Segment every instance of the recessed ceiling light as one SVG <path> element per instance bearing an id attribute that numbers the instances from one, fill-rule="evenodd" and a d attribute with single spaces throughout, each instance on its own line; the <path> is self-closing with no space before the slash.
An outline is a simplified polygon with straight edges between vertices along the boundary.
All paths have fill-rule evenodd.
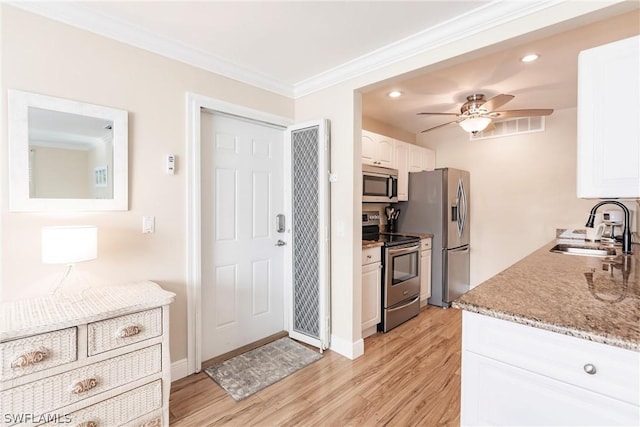
<path id="1" fill-rule="evenodd" d="M 388 96 L 391 98 L 397 98 L 401 96 L 402 96 L 403 93 L 401 91 L 395 90 L 390 92 L 389 91 Z"/>
<path id="2" fill-rule="evenodd" d="M 521 58 L 521 62 L 528 63 L 528 62 L 532 62 L 538 59 L 539 57 L 539 55 L 535 54 L 529 54 Z"/>

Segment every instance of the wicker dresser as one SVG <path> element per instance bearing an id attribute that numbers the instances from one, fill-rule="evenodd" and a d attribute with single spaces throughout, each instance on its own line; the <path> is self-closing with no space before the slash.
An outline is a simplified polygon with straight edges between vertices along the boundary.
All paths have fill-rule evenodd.
<path id="1" fill-rule="evenodd" d="M 170 386 L 169 327 L 169 305 L 173 302 L 175 294 L 163 290 L 154 282 L 139 282 L 120 286 L 91 288 L 75 294 L 64 294 L 2 303 L 0 309 L 0 425 L 59 425 L 85 427 L 128 426 L 167 426 L 169 422 L 168 406 Z"/>

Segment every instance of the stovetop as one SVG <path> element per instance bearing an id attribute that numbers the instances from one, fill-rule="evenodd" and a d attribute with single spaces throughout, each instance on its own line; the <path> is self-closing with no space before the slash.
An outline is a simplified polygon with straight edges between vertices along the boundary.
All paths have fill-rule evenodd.
<path id="1" fill-rule="evenodd" d="M 379 242 L 383 243 L 385 247 L 395 246 L 410 243 L 417 243 L 420 241 L 419 237 L 394 234 L 380 233 L 374 233 L 370 234 L 363 234 L 362 238 L 363 242 Z"/>

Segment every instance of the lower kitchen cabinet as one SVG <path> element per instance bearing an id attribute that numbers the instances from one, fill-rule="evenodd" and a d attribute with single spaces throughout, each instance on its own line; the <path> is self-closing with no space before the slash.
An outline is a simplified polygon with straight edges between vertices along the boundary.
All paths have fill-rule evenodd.
<path id="1" fill-rule="evenodd" d="M 362 332 L 363 338 L 376 333 L 378 323 L 381 321 L 381 274 L 382 270 L 381 261 L 381 247 L 363 249 L 362 282 Z"/>
<path id="2" fill-rule="evenodd" d="M 640 425 L 640 353 L 465 311 L 463 311 L 461 425 Z"/>
<path id="3" fill-rule="evenodd" d="M 421 307 L 427 305 L 427 301 L 431 294 L 431 238 L 421 239 L 421 253 L 420 257 L 421 261 L 420 270 L 420 303 Z"/>

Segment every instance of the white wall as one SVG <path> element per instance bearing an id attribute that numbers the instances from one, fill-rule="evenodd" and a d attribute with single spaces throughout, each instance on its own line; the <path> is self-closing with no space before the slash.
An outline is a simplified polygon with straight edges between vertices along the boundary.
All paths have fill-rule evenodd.
<path id="1" fill-rule="evenodd" d="M 176 302 L 171 306 L 171 353 L 173 361 L 185 358 L 187 353 L 186 278 L 186 95 L 188 91 L 293 119 L 293 100 L 124 44 L 13 8 L 3 3 L 1 7 L 2 73 L 2 146 L 1 150 L 2 216 L 2 260 L 1 295 L 3 299 L 21 298 L 40 293 L 51 285 L 51 276 L 59 273 L 59 266 L 43 265 L 40 260 L 40 229 L 45 225 L 94 224 L 98 226 L 98 260 L 77 265 L 79 269 L 99 283 L 101 277 L 115 283 L 143 280 L 154 280 L 164 288 L 177 294 Z M 33 92 L 127 110 L 129 114 L 129 211 L 74 214 L 24 213 L 8 213 L 7 133 L 6 92 L 9 88 Z M 142 235 L 141 230 L 142 215 L 155 215 L 156 233 Z M 173 176 L 164 174 L 165 156 L 170 153 L 177 154 L 177 173 Z"/>
<path id="2" fill-rule="evenodd" d="M 36 146 L 30 146 L 33 163 L 29 165 L 32 169 L 32 176 L 34 192 L 33 196 L 37 198 L 75 198 L 82 199 L 90 197 L 90 184 L 88 172 L 89 168 L 89 150 L 81 150 Z"/>

